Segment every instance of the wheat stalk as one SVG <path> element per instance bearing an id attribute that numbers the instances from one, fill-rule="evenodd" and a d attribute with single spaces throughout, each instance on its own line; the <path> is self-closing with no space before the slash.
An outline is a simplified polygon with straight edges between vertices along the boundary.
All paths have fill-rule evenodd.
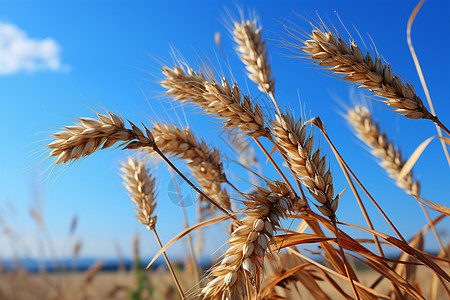
<path id="1" fill-rule="evenodd" d="M 385 133 L 380 132 L 379 125 L 373 121 L 371 113 L 367 107 L 357 105 L 352 109 L 347 110 L 347 119 L 355 130 L 359 138 L 372 148 L 372 154 L 380 158 L 381 159 L 380 164 L 388 172 L 389 176 L 395 180 L 397 185 L 406 191 L 410 195 L 418 196 L 420 192 L 420 183 L 413 180 L 413 176 L 412 171 L 402 178 L 399 177 L 401 171 L 405 163 L 402 157 L 400 149 L 396 149 L 392 142 L 388 141 L 387 137 Z"/>
<path id="2" fill-rule="evenodd" d="M 267 182 L 268 189 L 258 187 L 255 193 L 246 196 L 246 200 L 242 201 L 246 208 L 242 213 L 247 216 L 239 220 L 241 225 L 233 231 L 228 242 L 231 246 L 225 253 L 221 262 L 211 270 L 210 275 L 216 277 L 201 290 L 203 299 L 235 299 L 240 295 L 245 295 L 245 286 L 246 280 L 252 284 L 258 292 L 260 287 L 261 273 L 260 267 L 267 251 L 269 251 L 269 241 L 273 240 L 274 232 L 280 225 L 280 218 L 284 218 L 287 212 L 293 209 L 295 196 L 283 182 Z"/>
<path id="3" fill-rule="evenodd" d="M 57 165 L 78 159 L 90 155 L 100 148 L 105 149 L 119 142 L 123 142 L 122 145 L 126 145 L 123 149 L 135 149 L 144 146 L 152 146 L 154 141 L 150 131 L 145 128 L 146 134 L 132 123 L 130 122 L 132 129 L 126 129 L 124 121 L 118 116 L 107 111 L 107 116 L 96 112 L 98 119 L 84 117 L 76 119 L 80 122 L 76 122 L 71 126 L 64 126 L 64 130 L 53 134 L 53 137 L 57 139 L 46 146 L 52 150 L 48 157 L 58 156 L 55 163 Z"/>
<path id="4" fill-rule="evenodd" d="M 234 27 L 232 31 L 235 42 L 238 44 L 237 51 L 241 60 L 246 66 L 249 78 L 257 84 L 260 91 L 267 93 L 273 94 L 275 90 L 274 84 L 275 79 L 271 77 L 271 67 L 267 60 L 267 50 L 261 36 L 262 27 L 257 25 L 257 21 L 244 20 L 240 22 L 234 21 Z"/>
<path id="5" fill-rule="evenodd" d="M 182 67 L 175 67 L 172 69 L 165 67 L 161 70 L 166 77 L 160 84 L 164 87 L 168 89 L 166 94 L 175 96 L 174 100 L 181 101 L 190 101 L 198 105 L 208 113 L 220 118 L 226 119 L 224 127 L 236 127 L 252 137 L 266 136 L 269 131 L 265 127 L 263 112 L 258 104 L 253 105 L 249 97 L 245 95 L 242 98 L 240 89 L 236 83 L 231 86 L 224 77 L 220 83 L 212 75 L 208 80 L 201 72 L 195 73 L 192 69 L 188 68 L 187 73 Z"/>
<path id="6" fill-rule="evenodd" d="M 384 99 L 383 102 L 395 109 L 394 111 L 403 115 L 408 118 L 417 119 L 421 118 L 434 120 L 436 117 L 430 113 L 421 100 L 416 94 L 413 86 L 403 81 L 400 76 L 394 74 L 389 64 L 383 64 L 381 57 L 372 58 L 369 53 L 364 56 L 362 51 L 352 39 L 349 45 L 341 39 L 338 33 L 334 33 L 328 29 L 325 33 L 319 30 L 313 30 L 309 36 L 311 39 L 303 41 L 304 45 L 301 49 L 310 55 L 310 58 L 315 61 L 318 65 L 328 68 L 334 73 L 347 75 L 343 79 L 357 83 L 360 87 L 368 89 L 376 95 Z"/>
<path id="7" fill-rule="evenodd" d="M 169 153 L 178 156 L 182 159 L 186 159 L 194 177 L 205 193 L 216 200 L 221 206 L 228 210 L 230 209 L 230 203 L 229 196 L 225 189 L 221 188 L 221 183 L 226 182 L 226 177 L 223 171 L 223 165 L 221 161 L 220 153 L 217 149 L 208 147 L 203 140 L 198 141 L 192 131 L 188 128 L 181 128 L 174 125 L 164 124 L 155 122 L 152 131 L 157 146 L 164 153 Z"/>
<path id="8" fill-rule="evenodd" d="M 298 178 L 308 189 L 311 195 L 322 205 L 317 207 L 325 216 L 329 217 L 334 215 L 337 209 L 339 196 L 334 197 L 333 177 L 331 171 L 327 169 L 326 157 L 320 153 L 320 148 L 313 153 L 314 140 L 313 135 L 307 136 L 305 125 L 301 119 L 296 122 L 293 116 L 288 113 L 281 115 L 276 115 L 276 121 L 271 119 L 272 129 L 272 133 L 276 140 L 291 170 L 296 174 Z"/>

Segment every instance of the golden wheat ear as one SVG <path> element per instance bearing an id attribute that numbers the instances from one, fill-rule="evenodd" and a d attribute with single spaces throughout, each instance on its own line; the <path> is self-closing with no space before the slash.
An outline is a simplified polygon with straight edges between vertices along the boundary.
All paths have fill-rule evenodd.
<path id="1" fill-rule="evenodd" d="M 419 195 L 420 191 L 420 185 L 418 181 L 414 181 L 412 172 L 409 173 L 401 178 L 399 176 L 405 162 L 402 157 L 400 149 L 396 148 L 387 138 L 386 134 L 381 132 L 378 124 L 374 122 L 370 111 L 367 107 L 358 105 L 347 111 L 347 119 L 354 129 L 360 139 L 365 142 L 368 146 L 372 148 L 372 154 L 380 158 L 381 159 L 380 164 L 388 172 L 389 176 L 395 180 L 397 185 L 406 191 L 409 195 Z"/>
<path id="2" fill-rule="evenodd" d="M 129 196 L 133 201 L 135 205 L 136 217 L 140 223 L 147 227 L 148 230 L 153 230 L 156 224 L 157 217 L 154 213 L 156 206 L 156 198 L 157 194 L 155 190 L 155 179 L 150 175 L 149 170 L 142 161 L 135 160 L 130 157 L 127 161 L 123 162 L 122 161 L 121 176 L 124 181 L 124 185 L 129 192 Z"/>
<path id="3" fill-rule="evenodd" d="M 215 147 L 210 147 L 202 140 L 197 139 L 192 131 L 188 128 L 183 128 L 173 125 L 154 122 L 152 130 L 156 145 L 160 148 L 163 153 L 177 156 L 188 161 L 188 166 L 197 182 L 201 187 L 205 194 L 212 198 L 226 210 L 230 210 L 231 206 L 230 202 L 230 198 L 227 191 L 220 185 L 227 181 L 223 168 L 220 152 Z M 202 197 L 202 201 L 207 200 Z"/>
<path id="4" fill-rule="evenodd" d="M 330 30 L 324 31 L 316 29 L 309 35 L 310 39 L 303 41 L 304 45 L 301 49 L 309 55 L 308 57 L 318 65 L 326 68 L 337 74 L 345 75 L 344 80 L 354 82 L 362 88 L 368 89 L 376 95 L 382 98 L 382 101 L 394 109 L 394 111 L 412 119 L 433 119 L 434 117 L 424 105 L 422 101 L 416 94 L 413 86 L 403 81 L 400 76 L 394 74 L 389 64 L 383 64 L 381 57 L 372 58 L 368 52 L 365 56 L 354 40 L 349 45 L 341 39 L 338 33 L 334 33 Z"/>
<path id="5" fill-rule="evenodd" d="M 156 204 L 155 179 L 150 174 L 150 170 L 145 165 L 144 161 L 135 160 L 129 157 L 128 161 L 122 162 L 122 177 L 124 181 L 124 185 L 129 192 L 130 197 L 136 205 L 135 210 L 137 214 L 136 217 L 140 223 L 153 232 L 158 243 L 161 248 L 163 247 L 156 230 L 156 226 L 157 216 L 154 215 Z M 184 294 L 166 253 L 164 252 L 163 254 L 168 267 L 179 293 L 182 298 L 184 298 Z"/>
<path id="6" fill-rule="evenodd" d="M 334 215 L 338 207 L 339 196 L 334 196 L 333 176 L 330 169 L 327 168 L 326 156 L 321 154 L 320 148 L 313 152 L 314 144 L 314 139 L 313 135 L 307 136 L 305 125 L 300 118 L 297 122 L 289 113 L 281 115 L 277 115 L 277 120 L 271 120 L 273 137 L 274 136 L 280 149 L 284 152 L 288 165 L 298 178 L 308 189 L 310 193 L 321 205 L 316 205 L 322 214 L 329 217 Z"/>
<path id="7" fill-rule="evenodd" d="M 257 19 L 251 20 L 242 20 L 241 22 L 233 21 L 234 27 L 232 31 L 233 37 L 237 45 L 236 49 L 242 62 L 245 64 L 250 79 L 258 85 L 258 89 L 264 93 L 273 94 L 275 90 L 275 85 L 274 87 L 275 79 L 271 75 L 271 68 L 267 58 L 267 51 L 265 43 L 262 39 L 261 34 L 262 28 L 257 23 Z"/>
<path id="8" fill-rule="evenodd" d="M 225 119 L 224 123 L 224 127 L 234 127 L 253 137 L 268 136 L 268 130 L 265 126 L 264 117 L 261 107 L 257 104 L 253 104 L 248 95 L 243 95 L 237 83 L 230 85 L 226 78 L 222 78 L 220 82 L 213 77 L 207 78 L 200 72 L 196 73 L 190 68 L 186 71 L 180 67 L 175 67 L 171 69 L 165 66 L 162 70 L 166 78 L 159 84 L 168 89 L 165 94 L 175 96 L 173 100 L 182 101 L 188 101 L 197 104 L 208 114 L 217 118 Z"/>
<path id="9" fill-rule="evenodd" d="M 46 146 L 51 150 L 49 157 L 57 157 L 55 164 L 59 164 L 77 160 L 90 155 L 100 149 L 105 149 L 112 146 L 120 141 L 125 149 L 134 149 L 145 146 L 150 146 L 154 145 L 154 140 L 150 131 L 145 128 L 145 133 L 132 123 L 130 121 L 131 129 L 126 129 L 124 120 L 120 117 L 107 111 L 107 115 L 96 113 L 98 119 L 84 117 L 78 118 L 78 122 L 74 122 L 74 125 L 68 126 L 63 126 L 64 130 L 53 134 L 55 140 Z"/>
<path id="10" fill-rule="evenodd" d="M 221 262 L 210 270 L 210 275 L 215 278 L 206 285 L 201 291 L 203 299 L 235 299 L 239 295 L 244 295 L 246 291 L 246 283 L 252 285 L 258 294 L 260 290 L 261 278 L 262 274 L 261 265 L 267 252 L 269 251 L 269 243 L 273 241 L 276 228 L 280 228 L 280 219 L 285 218 L 288 212 L 293 210 L 294 204 L 295 196 L 284 183 L 276 181 L 274 182 L 266 182 L 268 188 L 257 187 L 255 194 L 247 195 L 245 200 L 242 201 L 246 208 L 242 212 L 246 217 L 239 219 L 240 225 L 232 233 L 228 242 L 231 246 L 225 253 Z"/>
<path id="11" fill-rule="evenodd" d="M 347 119 L 354 129 L 360 139 L 372 148 L 372 154 L 382 160 L 379 163 L 388 173 L 391 178 L 395 180 L 396 184 L 411 196 L 415 197 L 427 220 L 442 251 L 446 254 L 446 249 L 439 236 L 428 212 L 420 200 L 420 183 L 414 180 L 412 170 L 403 176 L 401 175 L 405 162 L 402 157 L 400 149 L 395 147 L 393 143 L 388 140 L 386 133 L 381 132 L 378 124 L 374 122 L 372 114 L 368 108 L 364 106 L 359 105 L 347 110 Z"/>

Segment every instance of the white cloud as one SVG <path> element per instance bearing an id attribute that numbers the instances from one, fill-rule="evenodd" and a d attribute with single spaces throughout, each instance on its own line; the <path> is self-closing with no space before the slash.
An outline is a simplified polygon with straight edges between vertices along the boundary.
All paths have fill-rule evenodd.
<path id="1" fill-rule="evenodd" d="M 60 71 L 67 70 L 67 66 L 62 65 L 60 59 L 61 49 L 57 42 L 51 38 L 39 39 L 35 39 L 28 37 L 26 33 L 15 25 L 0 22 L 0 75 L 4 75 L 11 74 L 23 71 L 32 72 L 48 70 L 55 71 Z"/>

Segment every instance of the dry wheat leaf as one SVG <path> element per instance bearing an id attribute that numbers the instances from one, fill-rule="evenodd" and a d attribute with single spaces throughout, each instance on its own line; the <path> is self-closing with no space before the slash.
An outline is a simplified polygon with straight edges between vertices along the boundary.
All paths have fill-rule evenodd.
<path id="1" fill-rule="evenodd" d="M 328 273 L 338 277 L 342 279 L 347 279 L 347 276 L 330 269 L 319 263 L 318 263 L 311 259 L 299 253 L 300 256 L 311 263 L 317 267 L 319 271 Z M 355 281 L 355 284 L 359 290 L 357 291 L 359 292 L 362 290 L 372 295 L 373 296 L 377 299 L 387 299 L 391 300 L 392 299 L 371 288 L 364 285 L 359 282 Z"/>
<path id="2" fill-rule="evenodd" d="M 311 273 L 316 270 L 308 269 L 304 269 L 303 271 L 296 274 L 296 276 L 301 283 L 311 294 L 314 298 L 314 299 L 323 300 L 331 300 L 322 288 L 318 285 L 317 281 L 319 281 L 323 282 L 323 278 L 317 275 Z"/>
<path id="3" fill-rule="evenodd" d="M 262 292 L 261 291 L 261 296 L 264 296 L 280 282 L 285 279 L 293 275 L 301 270 L 307 266 L 312 265 L 309 263 L 306 263 L 299 265 L 288 270 L 276 278 L 266 285 Z"/>
<path id="4" fill-rule="evenodd" d="M 309 227 L 306 221 L 304 219 L 298 226 L 296 230 L 296 232 L 300 233 L 304 233 L 304 230 L 305 232 L 308 227 Z"/>
<path id="5" fill-rule="evenodd" d="M 409 173 L 409 172 L 413 167 L 423 152 L 430 143 L 432 140 L 436 138 L 441 139 L 450 145 L 450 140 L 449 138 L 441 137 L 434 136 L 427 139 L 419 145 L 404 165 L 398 177 L 398 180 L 400 180 Z"/>
<path id="6" fill-rule="evenodd" d="M 324 271 L 323 270 L 319 269 L 325 277 L 328 282 L 344 297 L 348 300 L 353 299 L 352 297 L 351 297 L 343 291 L 339 284 L 334 280 Z"/>
<path id="7" fill-rule="evenodd" d="M 157 252 L 152 260 L 147 266 L 146 268 L 148 269 L 162 253 L 166 251 L 172 244 L 186 235 L 195 230 L 215 224 L 222 222 L 230 218 L 229 216 L 218 216 L 220 217 L 213 218 L 194 225 L 186 229 L 177 235 L 173 238 L 163 247 Z"/>
<path id="8" fill-rule="evenodd" d="M 438 204 L 435 203 L 420 197 L 417 198 L 423 202 L 427 202 L 423 204 L 430 208 L 447 216 L 450 216 L 450 207 Z"/>
<path id="9" fill-rule="evenodd" d="M 357 260 L 363 263 L 373 270 L 378 272 L 384 276 L 385 278 L 389 280 L 394 284 L 401 288 L 412 297 L 416 299 L 421 299 L 425 300 L 425 298 L 410 284 L 402 277 L 393 270 L 385 263 L 374 260 L 370 257 L 362 254 L 367 260 L 365 261 L 355 256 L 348 254 Z"/>
<path id="10" fill-rule="evenodd" d="M 406 243 L 398 239 L 383 233 L 373 230 L 356 225 L 352 224 L 340 223 L 339 224 L 345 225 L 364 230 L 371 233 L 376 235 L 385 240 L 392 245 L 396 247 L 415 258 L 433 270 L 444 278 L 448 281 L 450 281 L 450 277 L 441 267 L 431 260 L 426 257 L 422 252 L 410 246 Z"/>
<path id="11" fill-rule="evenodd" d="M 336 238 L 333 238 L 322 236 L 323 237 L 312 234 L 302 233 L 293 233 L 289 234 L 278 235 L 274 237 L 275 243 L 271 243 L 271 251 L 275 251 L 279 249 L 292 246 L 301 244 L 314 243 L 323 242 L 333 240 Z"/>

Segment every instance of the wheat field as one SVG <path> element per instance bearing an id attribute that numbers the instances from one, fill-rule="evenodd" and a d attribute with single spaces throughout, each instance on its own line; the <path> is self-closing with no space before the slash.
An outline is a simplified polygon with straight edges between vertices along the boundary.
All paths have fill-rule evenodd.
<path id="1" fill-rule="evenodd" d="M 4 279 L 0 285 L 0 298 L 11 299 L 427 299 L 448 299 L 450 295 L 449 241 L 442 227 L 450 213 L 445 199 L 428 198 L 428 181 L 422 182 L 414 167 L 434 139 L 436 164 L 450 166 L 448 112 L 435 110 L 427 92 L 396 72 L 394 64 L 376 50 L 376 42 L 359 37 L 356 23 L 353 33 L 340 20 L 328 21 L 319 17 L 299 16 L 281 21 L 278 29 L 264 29 L 256 14 L 239 7 L 236 12 L 228 11 L 224 23 L 228 36 L 215 35 L 219 68 L 206 57 L 199 63 L 187 61 L 177 49 L 172 51 L 173 63 L 161 63 L 158 84 L 165 91 L 160 105 L 179 108 L 186 116 L 158 117 L 138 121 L 106 109 L 93 109 L 89 116 L 77 118 L 51 134 L 52 140 L 46 145 L 47 157 L 44 161 L 51 169 L 72 168 L 74 164 L 89 164 L 101 150 L 124 151 L 127 157 L 117 169 L 138 221 L 160 249 L 153 257 L 144 257 L 139 251 L 140 238 L 135 238 L 131 271 L 102 272 L 104 265 L 99 261 L 84 272 L 47 273 L 44 269 L 33 275 L 25 270 L 1 271 Z M 307 102 L 287 102 L 279 100 L 279 81 L 270 58 L 280 52 L 298 68 L 309 69 L 340 85 L 350 83 L 360 96 L 338 101 L 340 123 L 335 124 L 319 111 L 309 111 Z M 196 223 L 189 222 L 183 204 L 183 227 L 176 236 L 160 236 L 164 230 L 158 221 L 172 213 L 157 209 L 162 201 L 167 201 L 160 181 L 166 168 L 195 194 Z M 379 106 L 394 118 L 404 118 L 411 122 L 426 124 L 428 140 L 404 151 L 386 128 L 393 128 L 377 121 Z M 354 143 L 353 151 L 367 152 L 366 159 L 376 163 L 393 185 L 389 187 L 375 179 L 369 182 L 361 179 L 366 162 L 356 163 L 334 138 L 335 130 L 347 130 L 351 136 L 347 142 Z M 385 204 L 397 199 L 377 198 L 377 190 L 402 189 L 410 205 L 401 207 L 403 217 L 424 220 L 413 235 L 406 235 Z M 178 121 L 183 118 L 203 119 L 216 125 L 227 139 L 211 142 L 188 123 Z M 204 252 L 202 239 L 211 242 L 209 228 L 218 228 L 227 242 L 216 245 L 221 255 Z M 178 241 L 184 241 L 183 261 L 169 256 L 167 250 L 181 245 Z M 348 222 L 347 206 L 357 207 L 358 221 Z M 234 51 L 241 65 L 230 65 L 224 51 Z M 423 1 L 411 13 L 407 26 L 411 27 Z M 200 263 L 202 256 L 214 258 L 208 266 Z M 242 83 L 237 80 L 241 73 L 248 77 Z M 275 31 L 273 39 L 267 40 L 268 32 Z M 175 185 L 180 202 L 184 198 Z M 436 245 L 432 252 L 426 243 Z M 428 174 L 433 175 L 433 166 L 429 166 Z M 229 37 L 232 43 L 221 43 Z M 337 105 L 331 101 L 323 105 Z M 231 146 L 234 157 L 229 156 Z M 107 100 L 101 106 L 108 107 Z"/>

